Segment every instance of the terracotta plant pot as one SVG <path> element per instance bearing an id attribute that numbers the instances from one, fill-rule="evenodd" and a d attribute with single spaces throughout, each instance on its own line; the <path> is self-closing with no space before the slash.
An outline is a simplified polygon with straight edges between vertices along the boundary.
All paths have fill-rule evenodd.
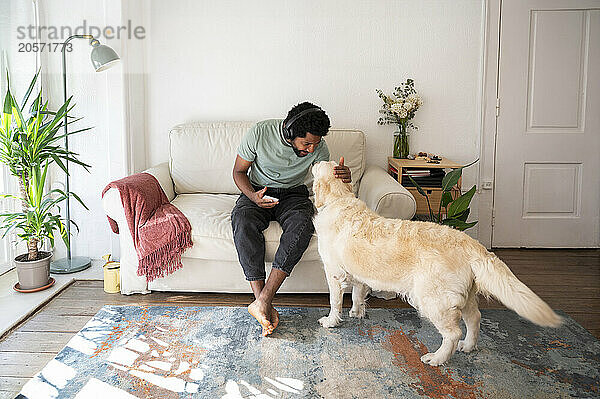
<path id="1" fill-rule="evenodd" d="M 17 271 L 20 288 L 26 290 L 42 287 L 48 284 L 50 277 L 50 264 L 53 254 L 50 252 L 46 252 L 40 251 L 39 254 L 42 258 L 37 260 L 31 261 L 26 260 L 28 255 L 24 254 L 17 256 L 14 260 Z"/>

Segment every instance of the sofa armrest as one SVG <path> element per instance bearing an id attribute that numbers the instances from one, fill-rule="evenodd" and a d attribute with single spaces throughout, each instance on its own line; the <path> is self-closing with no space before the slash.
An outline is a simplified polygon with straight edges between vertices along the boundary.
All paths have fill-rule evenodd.
<path id="1" fill-rule="evenodd" d="M 376 166 L 368 166 L 364 173 L 360 184 L 358 197 L 366 203 L 368 207 L 383 217 L 402 219 L 411 219 L 414 215 L 416 211 L 416 202 L 412 194 L 386 172 L 383 168 Z"/>
<path id="2" fill-rule="evenodd" d="M 167 197 L 169 201 L 172 201 L 175 197 L 174 185 L 171 176 L 168 163 L 164 162 L 148 169 L 144 170 L 143 173 L 147 173 L 153 175 L 158 181 L 160 185 Z"/>
<path id="3" fill-rule="evenodd" d="M 137 276 L 138 263 L 139 264 L 132 237 L 127 223 L 123 206 L 121 200 L 120 194 L 117 188 L 109 188 L 102 197 L 102 204 L 106 215 L 112 219 L 117 223 L 119 230 L 119 240 L 120 278 L 121 294 L 145 293 L 149 293 L 145 276 Z"/>

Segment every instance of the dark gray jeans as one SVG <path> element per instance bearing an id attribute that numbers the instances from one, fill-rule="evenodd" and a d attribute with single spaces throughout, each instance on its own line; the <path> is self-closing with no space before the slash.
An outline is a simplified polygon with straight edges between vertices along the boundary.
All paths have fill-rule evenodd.
<path id="1" fill-rule="evenodd" d="M 309 199 L 309 193 L 305 184 L 288 189 L 267 188 L 266 194 L 280 199 L 278 205 L 272 208 L 261 208 L 242 193 L 238 199 L 231 215 L 234 241 L 237 250 L 239 262 L 242 266 L 247 281 L 264 280 L 266 276 L 265 267 L 265 241 L 263 232 L 273 220 L 278 222 L 284 231 L 280 239 L 280 243 L 271 267 L 281 270 L 289 275 L 308 246 L 314 230 L 312 219 L 314 212 L 313 204 Z M 258 191 L 263 187 L 254 187 Z"/>

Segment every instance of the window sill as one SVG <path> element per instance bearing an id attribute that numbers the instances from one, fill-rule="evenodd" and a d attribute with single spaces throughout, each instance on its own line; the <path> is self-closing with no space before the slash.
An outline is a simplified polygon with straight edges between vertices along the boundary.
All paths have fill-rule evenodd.
<path id="1" fill-rule="evenodd" d="M 14 269 L 14 265 L 10 264 L 0 264 L 0 277 Z"/>

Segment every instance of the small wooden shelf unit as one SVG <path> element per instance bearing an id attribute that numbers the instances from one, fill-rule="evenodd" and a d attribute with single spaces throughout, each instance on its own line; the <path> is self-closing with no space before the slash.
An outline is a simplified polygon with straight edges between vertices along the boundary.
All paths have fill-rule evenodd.
<path id="1" fill-rule="evenodd" d="M 454 169 L 464 166 L 448 159 L 444 158 L 438 163 L 427 163 L 426 160 L 420 159 L 411 160 L 388 157 L 388 172 L 391 166 L 398 171 L 397 181 L 402 184 L 402 179 L 403 169 L 431 169 L 435 168 L 448 169 Z M 426 198 L 417 191 L 416 187 L 405 186 L 413 195 L 417 204 L 416 215 L 425 215 L 429 214 L 429 210 Z M 423 190 L 428 194 L 432 210 L 436 215 L 440 204 L 442 193 L 441 187 L 428 187 L 422 186 Z M 460 196 L 462 179 L 462 175 L 457 184 L 452 191 L 453 198 Z"/>

